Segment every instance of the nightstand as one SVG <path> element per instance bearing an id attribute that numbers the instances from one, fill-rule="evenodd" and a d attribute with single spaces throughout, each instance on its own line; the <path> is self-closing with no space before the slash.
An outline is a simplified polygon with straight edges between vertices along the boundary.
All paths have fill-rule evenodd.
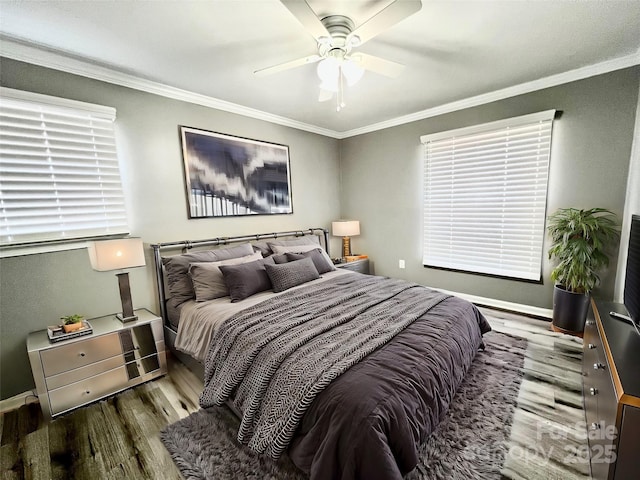
<path id="1" fill-rule="evenodd" d="M 336 264 L 334 266 L 337 268 L 349 270 L 360 273 L 365 274 L 370 274 L 370 270 L 369 259 L 368 258 L 364 259 L 354 261 Z"/>
<path id="2" fill-rule="evenodd" d="M 113 315 L 88 319 L 93 329 L 92 334 L 54 343 L 49 342 L 46 329 L 28 334 L 27 348 L 37 393 L 44 416 L 49 419 L 78 407 L 163 375 L 167 373 L 166 357 L 162 319 L 146 309 L 139 309 L 134 312 L 138 317 L 137 321 L 122 323 Z"/>

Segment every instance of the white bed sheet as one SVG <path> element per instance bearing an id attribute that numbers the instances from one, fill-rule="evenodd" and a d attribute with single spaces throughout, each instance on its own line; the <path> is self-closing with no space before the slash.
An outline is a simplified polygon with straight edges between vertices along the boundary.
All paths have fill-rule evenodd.
<path id="1" fill-rule="evenodd" d="M 180 319 L 175 344 L 176 348 L 203 363 L 213 335 L 223 322 L 242 310 L 270 298 L 280 295 L 285 292 L 275 293 L 269 290 L 254 295 L 240 302 L 232 303 L 229 297 L 224 297 L 204 302 L 197 302 L 193 300 L 184 303 L 181 309 Z M 344 269 L 335 269 L 337 270 L 325 273 L 319 279 L 294 287 L 288 291 L 314 284 L 320 283 L 339 275 L 355 273 Z"/>

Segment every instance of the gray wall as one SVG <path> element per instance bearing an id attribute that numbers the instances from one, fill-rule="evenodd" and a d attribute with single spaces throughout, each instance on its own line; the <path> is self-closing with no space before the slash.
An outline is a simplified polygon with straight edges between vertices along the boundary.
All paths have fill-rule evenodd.
<path id="1" fill-rule="evenodd" d="M 131 233 L 149 242 L 205 238 L 329 225 L 332 220 L 349 217 L 361 220 L 362 235 L 353 239 L 355 251 L 369 253 L 378 274 L 391 275 L 442 288 L 547 308 L 551 306 L 551 285 L 548 279 L 549 265 L 544 266 L 545 285 L 536 285 L 423 268 L 421 264 L 421 231 L 422 157 L 419 135 L 553 108 L 565 111 L 555 125 L 550 180 L 549 210 L 564 206 L 609 208 L 621 215 L 623 211 L 635 110 L 638 96 L 638 67 L 442 116 L 339 141 L 277 125 L 2 58 L 0 80 L 2 86 L 112 106 L 118 110 L 117 133 Z M 115 275 L 91 271 L 86 249 L 0 259 L 0 399 L 34 388 L 24 343 L 28 332 L 43 328 L 65 314 L 78 312 L 93 317 L 120 310 Z M 188 220 L 177 125 L 185 125 L 284 144 L 290 146 L 294 215 Z M 130 270 L 134 305 L 158 311 L 150 257 L 147 268 Z M 611 298 L 616 261 L 614 257 L 601 294 Z M 401 258 L 407 261 L 407 270 L 399 270 L 396 262 Z"/>
<path id="2" fill-rule="evenodd" d="M 339 145 L 337 140 L 249 118 L 133 90 L 7 59 L 1 59 L 0 82 L 2 86 L 115 107 L 117 111 L 117 138 L 131 233 L 148 243 L 289 230 L 311 227 L 330 227 L 330 222 L 339 218 Z M 120 304 L 116 279 L 112 272 L 96 272 L 91 269 L 86 249 L 0 259 L 0 398 L 4 399 L 34 388 L 24 342 L 28 332 L 41 329 L 56 322 L 61 315 L 79 313 L 92 317 L 120 311 Z M 287 215 L 188 220 L 178 124 L 289 145 L 290 151 L 294 214 Z M 147 267 L 130 270 L 134 307 L 146 307 L 158 313 L 151 258 L 147 258 Z"/>
<path id="3" fill-rule="evenodd" d="M 622 219 L 624 206 L 637 100 L 640 68 L 636 67 L 516 97 L 343 140 L 341 144 L 341 211 L 343 217 L 358 219 L 361 223 L 361 236 L 353 238 L 354 250 L 367 253 L 375 263 L 376 274 L 394 276 L 445 289 L 474 295 L 545 308 L 552 307 L 552 283 L 549 278 L 551 267 L 545 257 L 543 263 L 543 285 L 427 268 L 422 266 L 422 187 L 423 165 L 420 135 L 551 109 L 563 110 L 561 118 L 554 123 L 549 183 L 548 214 L 562 207 L 602 207 L 610 209 Z M 611 258 L 610 268 L 604 273 L 602 286 L 594 295 L 613 299 L 617 252 Z M 406 259 L 406 270 L 398 269 L 398 259 Z M 549 246 L 545 243 L 545 256 Z"/>

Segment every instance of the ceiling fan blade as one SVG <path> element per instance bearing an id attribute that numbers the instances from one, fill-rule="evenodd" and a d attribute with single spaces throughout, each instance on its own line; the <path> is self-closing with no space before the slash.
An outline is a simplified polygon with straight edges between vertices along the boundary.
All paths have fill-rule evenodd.
<path id="1" fill-rule="evenodd" d="M 286 7 L 316 40 L 322 37 L 332 38 L 330 34 L 315 13 L 305 0 L 280 0 L 282 4 Z"/>
<path id="2" fill-rule="evenodd" d="M 330 91 L 331 90 L 320 89 L 320 91 L 318 99 L 319 102 L 323 102 L 331 100 L 333 98 L 334 92 Z"/>
<path id="3" fill-rule="evenodd" d="M 304 65 L 314 63 L 320 60 L 323 58 L 316 54 L 301 58 L 273 66 L 257 70 L 252 73 L 257 76 L 264 76 L 280 72 L 286 70 L 298 67 Z"/>
<path id="4" fill-rule="evenodd" d="M 347 36 L 346 40 L 349 45 L 353 37 L 358 36 L 360 45 L 397 23 L 420 10 L 422 6 L 421 0 L 396 0 L 372 17 Z"/>
<path id="5" fill-rule="evenodd" d="M 399 76 L 405 68 L 404 65 L 375 56 L 359 52 L 350 56 L 351 59 L 366 70 L 370 71 L 389 77 L 394 78 Z"/>

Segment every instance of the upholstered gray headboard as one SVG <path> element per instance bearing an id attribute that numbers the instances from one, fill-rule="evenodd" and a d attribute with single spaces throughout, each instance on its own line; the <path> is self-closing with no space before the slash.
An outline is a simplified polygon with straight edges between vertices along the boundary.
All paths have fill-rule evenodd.
<path id="1" fill-rule="evenodd" d="M 228 245 L 243 243 L 258 243 L 265 240 L 274 239 L 280 239 L 290 237 L 299 237 L 307 235 L 314 235 L 318 237 L 326 251 L 329 253 L 328 230 L 324 228 L 310 228 L 303 230 L 255 234 L 229 237 L 222 237 L 200 240 L 187 240 L 152 244 L 156 277 L 158 297 L 161 315 L 166 326 L 170 326 L 167 309 L 167 296 L 161 251 L 168 252 L 169 256 L 186 253 L 195 248 L 200 249 L 203 247 L 222 247 Z"/>

